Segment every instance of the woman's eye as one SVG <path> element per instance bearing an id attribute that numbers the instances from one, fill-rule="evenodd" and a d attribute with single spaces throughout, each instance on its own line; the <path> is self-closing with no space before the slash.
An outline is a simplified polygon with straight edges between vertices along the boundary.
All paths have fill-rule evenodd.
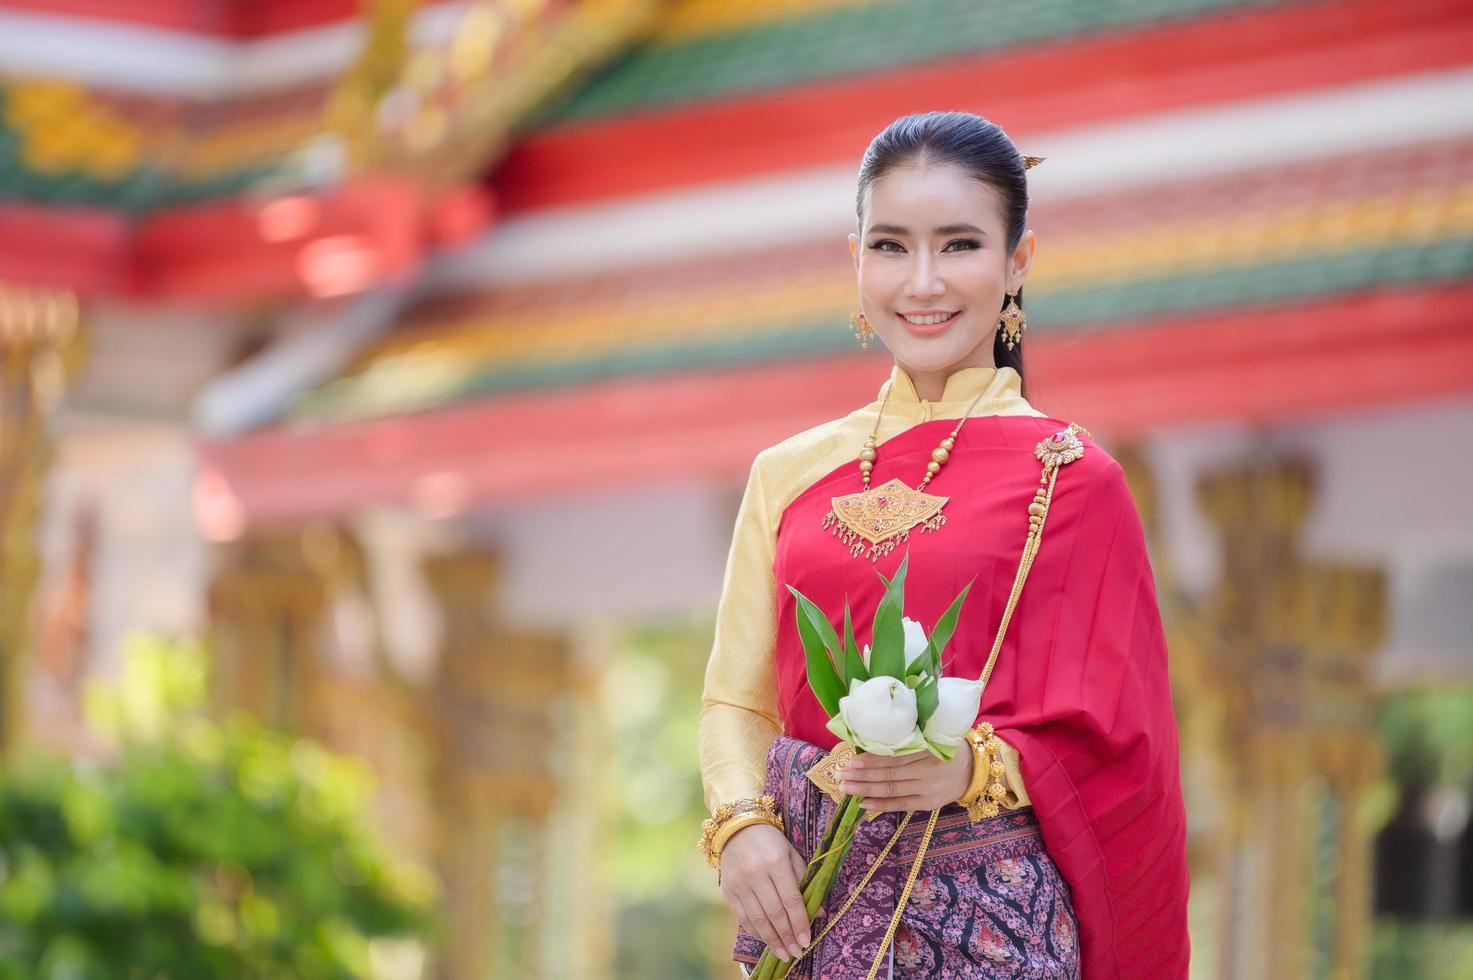
<path id="1" fill-rule="evenodd" d="M 980 247 L 980 242 L 973 239 L 958 239 L 949 243 L 943 251 L 952 250 L 952 245 L 958 245 L 964 247 L 960 250 L 974 249 Z"/>
<path id="2" fill-rule="evenodd" d="M 883 251 L 903 251 L 899 243 L 892 240 L 882 240 L 871 244 L 870 248 L 874 250 Z M 886 246 L 894 246 L 893 248 Z"/>

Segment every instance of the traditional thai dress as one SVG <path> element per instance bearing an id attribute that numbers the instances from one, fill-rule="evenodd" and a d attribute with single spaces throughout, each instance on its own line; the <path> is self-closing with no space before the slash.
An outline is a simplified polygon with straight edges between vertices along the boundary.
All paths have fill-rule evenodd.
<path id="1" fill-rule="evenodd" d="M 951 978 L 1069 977 L 1170 979 L 1187 976 L 1185 817 L 1163 630 L 1141 522 L 1119 464 L 1084 434 L 1085 454 L 1060 469 L 1043 537 L 980 705 L 979 719 L 994 724 L 1017 805 L 974 824 L 956 804 L 945 806 L 879 976 Z M 940 402 L 920 399 L 908 374 L 896 365 L 878 434 L 872 488 L 896 478 L 915 488 L 934 450 L 980 393 L 949 457 L 926 492 L 947 497 L 944 524 L 932 533 L 916 528 L 897 549 L 875 561 L 857 556 L 822 523 L 833 498 L 861 490 L 858 452 L 875 425 L 885 387 L 864 408 L 796 435 L 756 455 L 736 520 L 707 671 L 700 723 L 701 767 L 707 806 L 770 792 L 780 801 L 789 840 L 809 858 L 835 805 L 804 773 L 838 743 L 808 683 L 790 584 L 841 624 L 846 598 L 860 643 L 867 641 L 884 583 L 909 553 L 905 614 L 930 628 L 967 583 L 973 583 L 946 654 L 945 674 L 977 678 L 987 660 L 1028 532 L 1028 509 L 1042 471 L 1034 446 L 1069 423 L 1037 412 L 1021 395 L 1021 378 L 1013 368 L 966 368 L 950 375 Z M 879 948 L 929 815 L 919 812 L 852 907 L 789 976 L 852 980 L 865 976 Z M 860 825 L 852 851 L 813 927 L 816 936 L 893 834 L 901 815 L 890 812 Z M 750 965 L 763 950 L 760 941 L 739 931 L 732 958 Z"/>

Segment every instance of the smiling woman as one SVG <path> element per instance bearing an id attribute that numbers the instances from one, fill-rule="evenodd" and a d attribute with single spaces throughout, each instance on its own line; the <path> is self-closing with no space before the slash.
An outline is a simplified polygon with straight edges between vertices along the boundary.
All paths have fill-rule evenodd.
<path id="1" fill-rule="evenodd" d="M 947 112 L 902 117 L 874 138 L 860 168 L 853 255 L 863 327 L 872 328 L 895 358 L 890 376 L 870 403 L 762 451 L 753 462 L 729 554 L 699 723 L 705 802 L 716 813 L 703 840 L 739 928 L 734 959 L 754 964 L 766 946 L 792 967 L 788 977 L 1185 979 L 1188 960 L 1185 818 L 1164 636 L 1142 525 L 1120 467 L 1079 425 L 1046 416 L 1023 397 L 1020 294 L 1034 255 L 1024 158 L 998 126 L 971 113 Z M 841 871 L 820 906 L 806 908 L 799 887 L 835 807 L 815 775 L 846 754 L 807 681 L 805 652 L 794 623 L 793 589 L 826 610 L 851 607 L 858 641 L 869 639 L 884 580 L 908 557 L 907 615 L 930 625 L 970 582 L 944 675 L 984 682 L 975 729 L 997 754 L 959 753 L 948 763 L 931 756 L 857 756 L 840 777 L 878 816 L 855 826 L 855 878 Z M 1071 447 L 1068 470 L 1040 482 L 1039 464 L 1057 444 Z M 841 501 L 872 534 L 857 542 L 833 516 Z M 1024 551 L 1046 513 L 1048 544 Z M 984 785 L 1000 804 L 978 807 L 975 787 Z M 934 827 L 932 846 L 902 831 Z"/>
<path id="2" fill-rule="evenodd" d="M 998 126 L 965 113 L 930 113 L 898 120 L 873 141 L 861 165 L 856 205 L 860 231 L 848 237 L 859 286 L 860 312 L 914 382 L 923 399 L 939 400 L 949 373 L 963 367 L 1010 366 L 1022 376 L 1022 349 L 997 330 L 998 314 L 1019 299 L 1034 254 L 1035 235 L 1026 225 L 1028 194 L 1024 172 L 1029 165 Z"/>

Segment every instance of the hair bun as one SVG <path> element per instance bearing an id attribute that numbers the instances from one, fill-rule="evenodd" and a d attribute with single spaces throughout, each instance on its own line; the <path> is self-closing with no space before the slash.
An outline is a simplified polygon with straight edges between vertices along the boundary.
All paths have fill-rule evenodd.
<path id="1" fill-rule="evenodd" d="M 1040 156 L 1032 156 L 1024 155 L 1022 158 L 1025 170 L 1031 168 L 1046 159 L 1046 157 Z"/>

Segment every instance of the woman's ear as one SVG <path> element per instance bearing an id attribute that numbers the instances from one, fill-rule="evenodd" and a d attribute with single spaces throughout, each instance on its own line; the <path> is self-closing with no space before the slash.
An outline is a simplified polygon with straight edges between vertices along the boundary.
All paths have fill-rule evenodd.
<path id="1" fill-rule="evenodd" d="M 850 233 L 848 237 L 849 248 L 856 274 L 858 274 L 859 259 L 858 250 L 859 239 L 857 233 Z"/>
<path id="2" fill-rule="evenodd" d="M 1036 237 L 1032 229 L 1026 229 L 1011 257 L 1011 268 L 1008 277 L 1012 284 L 1007 290 L 1011 292 L 1021 288 L 1024 280 L 1029 272 L 1036 247 Z"/>

